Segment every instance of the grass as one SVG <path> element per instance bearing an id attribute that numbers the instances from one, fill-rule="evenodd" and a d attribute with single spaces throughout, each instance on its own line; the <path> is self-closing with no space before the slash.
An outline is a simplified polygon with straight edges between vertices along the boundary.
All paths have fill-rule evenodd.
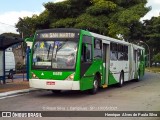
<path id="1" fill-rule="evenodd" d="M 160 67 L 149 67 L 151 68 L 147 67 L 146 70 L 146 71 L 151 72 L 160 73 Z"/>

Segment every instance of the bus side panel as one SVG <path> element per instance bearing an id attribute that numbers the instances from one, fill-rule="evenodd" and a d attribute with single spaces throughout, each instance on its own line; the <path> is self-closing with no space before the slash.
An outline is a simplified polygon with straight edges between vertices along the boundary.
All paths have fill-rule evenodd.
<path id="1" fill-rule="evenodd" d="M 102 61 L 100 60 L 96 60 L 95 62 L 94 60 L 92 64 L 83 76 L 80 81 L 80 89 L 83 90 L 92 89 L 93 87 L 93 81 L 96 73 L 100 73 L 102 77 L 102 69 L 103 65 L 102 67 Z"/>
<path id="2" fill-rule="evenodd" d="M 87 76 L 88 77 L 82 77 L 82 79 L 80 81 L 80 90 L 83 90 L 81 91 L 85 90 L 92 89 L 93 85 L 92 87 L 94 77 L 92 75 L 91 77 Z"/>
<path id="3" fill-rule="evenodd" d="M 109 85 L 114 84 L 119 82 L 120 73 L 123 68 L 122 69 L 123 65 L 124 64 L 120 63 L 121 62 L 117 60 L 115 61 L 111 60 L 110 63 L 110 74 L 111 72 L 110 76 L 111 76 L 109 80 Z M 112 78 L 112 76 L 113 76 L 113 77 Z M 113 78 L 114 78 L 114 79 L 113 80 Z"/>
<path id="4" fill-rule="evenodd" d="M 79 41 L 78 49 L 77 58 L 76 62 L 77 61 L 76 63 L 76 67 L 74 79 L 75 81 L 79 81 L 80 79 L 80 70 L 81 60 L 81 56 L 82 52 L 81 54 L 82 48 L 82 37 L 83 39 L 82 31 L 80 31 L 80 35 L 78 36 L 80 36 Z"/>
<path id="5" fill-rule="evenodd" d="M 109 73 L 109 81 L 108 85 L 112 85 L 118 83 L 113 74 L 110 70 Z"/>
<path id="6" fill-rule="evenodd" d="M 142 50 L 142 53 L 140 57 L 139 66 L 140 77 L 142 78 L 144 76 L 145 70 L 145 63 L 144 50 Z"/>
<path id="7" fill-rule="evenodd" d="M 140 71 L 140 77 L 143 77 L 145 73 L 145 63 L 146 62 L 142 61 L 140 63 L 140 69 L 141 73 Z"/>

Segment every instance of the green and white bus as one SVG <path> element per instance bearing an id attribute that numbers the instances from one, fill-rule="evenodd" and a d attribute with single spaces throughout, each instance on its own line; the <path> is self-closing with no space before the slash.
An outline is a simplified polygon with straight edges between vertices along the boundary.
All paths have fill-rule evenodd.
<path id="1" fill-rule="evenodd" d="M 123 41 L 91 32 L 85 30 L 69 28 L 58 28 L 56 29 L 52 29 L 40 30 L 36 32 L 31 50 L 30 71 L 30 77 L 29 81 L 30 87 L 35 88 L 51 90 L 56 93 L 60 92 L 62 90 L 81 90 L 79 91 L 89 90 L 92 94 L 96 93 L 99 87 L 105 88 L 110 85 L 117 84 L 120 86 L 122 86 L 124 82 L 134 79 L 138 80 L 142 78 L 144 74 L 145 66 L 145 48 Z"/>

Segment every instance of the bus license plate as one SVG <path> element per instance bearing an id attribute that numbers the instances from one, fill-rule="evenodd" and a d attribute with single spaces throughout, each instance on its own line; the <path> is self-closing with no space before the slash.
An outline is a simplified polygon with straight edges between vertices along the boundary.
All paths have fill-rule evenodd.
<path id="1" fill-rule="evenodd" d="M 46 82 L 46 85 L 55 85 L 55 82 Z"/>

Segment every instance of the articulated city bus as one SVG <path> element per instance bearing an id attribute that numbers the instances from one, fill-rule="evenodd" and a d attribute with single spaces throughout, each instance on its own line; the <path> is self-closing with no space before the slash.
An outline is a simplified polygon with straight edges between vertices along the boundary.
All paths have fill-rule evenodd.
<path id="1" fill-rule="evenodd" d="M 89 90 L 92 95 L 96 93 L 99 87 L 105 88 L 110 85 L 117 84 L 120 86 L 122 86 L 124 82 L 134 79 L 138 81 L 143 77 L 145 68 L 145 52 L 144 48 L 130 43 L 112 38 L 91 32 L 84 30 L 79 29 L 63 28 L 59 28 L 53 29 L 40 30 L 36 32 L 31 50 L 30 71 L 30 80 L 29 78 L 30 87 L 42 89 L 52 90 L 53 92 L 58 93 L 62 90 L 81 90 L 79 91 Z"/>

